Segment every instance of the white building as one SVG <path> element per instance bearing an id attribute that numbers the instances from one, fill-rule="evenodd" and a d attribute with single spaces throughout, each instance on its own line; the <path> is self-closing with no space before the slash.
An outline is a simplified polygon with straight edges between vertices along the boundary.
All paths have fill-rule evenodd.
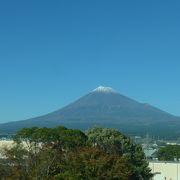
<path id="1" fill-rule="evenodd" d="M 152 173 L 156 175 L 154 177 L 153 180 L 180 180 L 180 163 L 178 162 L 172 162 L 156 161 L 151 161 L 150 163 L 149 161 L 149 166 L 152 170 Z"/>

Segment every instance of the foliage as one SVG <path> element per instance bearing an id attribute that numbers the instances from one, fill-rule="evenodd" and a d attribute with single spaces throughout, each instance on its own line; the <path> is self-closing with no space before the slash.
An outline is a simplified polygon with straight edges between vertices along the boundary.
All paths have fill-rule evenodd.
<path id="1" fill-rule="evenodd" d="M 100 147 L 108 153 L 113 154 L 118 154 L 116 155 L 122 156 L 128 161 L 130 166 L 131 166 L 132 173 L 131 178 L 133 179 L 137 179 L 141 178 L 145 179 L 149 179 L 153 175 L 149 172 L 151 171 L 146 160 L 145 159 L 145 155 L 140 145 L 135 144 L 132 140 L 121 133 L 117 130 L 116 129 L 102 128 L 93 128 L 86 132 L 88 137 L 88 142 L 94 146 L 96 146 Z"/>
<path id="2" fill-rule="evenodd" d="M 148 165 L 144 158 L 144 154 L 140 146 L 135 144 L 127 137 L 116 130 L 112 129 L 105 129 L 101 128 L 91 129 L 85 134 L 79 130 L 68 129 L 62 126 L 55 128 L 39 128 L 35 127 L 31 128 L 25 128 L 18 132 L 13 140 L 17 143 L 13 148 L 4 150 L 7 158 L 7 163 L 2 167 L 0 167 L 0 171 L 7 166 L 8 172 L 2 177 L 5 179 L 22 179 L 26 180 L 37 179 L 58 179 L 77 180 L 81 179 L 85 180 L 94 179 L 102 180 L 106 179 L 112 180 L 141 179 L 139 178 L 150 179 L 151 176 L 150 171 L 147 167 Z"/>
<path id="3" fill-rule="evenodd" d="M 11 167 L 2 161 L 0 161 L 0 172 L 1 178 L 0 179 L 3 180 L 7 180 L 7 179 L 11 174 Z"/>
<path id="4" fill-rule="evenodd" d="M 61 173 L 55 176 L 58 179 L 66 179 L 64 178 L 71 179 L 81 179 L 85 180 L 94 179 L 98 180 L 103 179 L 124 179 L 122 180 L 128 179 L 131 173 L 130 169 L 126 160 L 120 156 L 112 155 L 106 153 L 102 150 L 96 147 L 83 147 L 85 148 L 81 148 L 75 153 L 70 153 L 67 160 L 65 164 L 60 166 L 60 169 Z"/>
<path id="5" fill-rule="evenodd" d="M 174 161 L 174 159 L 178 159 L 176 160 L 180 159 L 180 145 L 167 145 L 167 146 L 160 148 L 157 154 L 159 160 L 170 161 Z"/>

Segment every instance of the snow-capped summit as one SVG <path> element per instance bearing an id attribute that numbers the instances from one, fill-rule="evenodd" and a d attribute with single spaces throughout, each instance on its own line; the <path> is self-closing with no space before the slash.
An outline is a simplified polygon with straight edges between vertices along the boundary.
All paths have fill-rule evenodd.
<path id="1" fill-rule="evenodd" d="M 98 87 L 97 88 L 93 90 L 93 92 L 97 92 L 110 93 L 117 93 L 113 88 L 109 87 L 100 86 Z"/>

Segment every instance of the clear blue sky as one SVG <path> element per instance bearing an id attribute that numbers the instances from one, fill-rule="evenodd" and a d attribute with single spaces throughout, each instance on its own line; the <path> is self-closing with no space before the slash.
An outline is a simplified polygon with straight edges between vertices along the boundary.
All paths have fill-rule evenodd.
<path id="1" fill-rule="evenodd" d="M 176 115 L 180 115 L 180 7 L 180 1 L 154 0 L 149 1 L 141 0 L 107 0 L 71 0 L 56 0 L 52 1 L 40 0 L 23 1 L 15 0 L 0 1 L 0 122 L 4 122 L 24 119 L 48 113 L 66 105 L 100 85 L 111 86 L 123 94 L 142 102 L 146 102 Z"/>

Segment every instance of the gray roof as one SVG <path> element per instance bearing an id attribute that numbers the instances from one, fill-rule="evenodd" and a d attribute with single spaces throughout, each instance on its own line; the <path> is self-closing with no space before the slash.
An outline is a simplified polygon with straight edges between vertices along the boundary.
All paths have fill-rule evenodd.
<path id="1" fill-rule="evenodd" d="M 144 149 L 145 156 L 148 157 L 152 157 L 153 156 L 156 151 L 157 153 L 157 149 L 147 148 L 149 149 Z"/>

